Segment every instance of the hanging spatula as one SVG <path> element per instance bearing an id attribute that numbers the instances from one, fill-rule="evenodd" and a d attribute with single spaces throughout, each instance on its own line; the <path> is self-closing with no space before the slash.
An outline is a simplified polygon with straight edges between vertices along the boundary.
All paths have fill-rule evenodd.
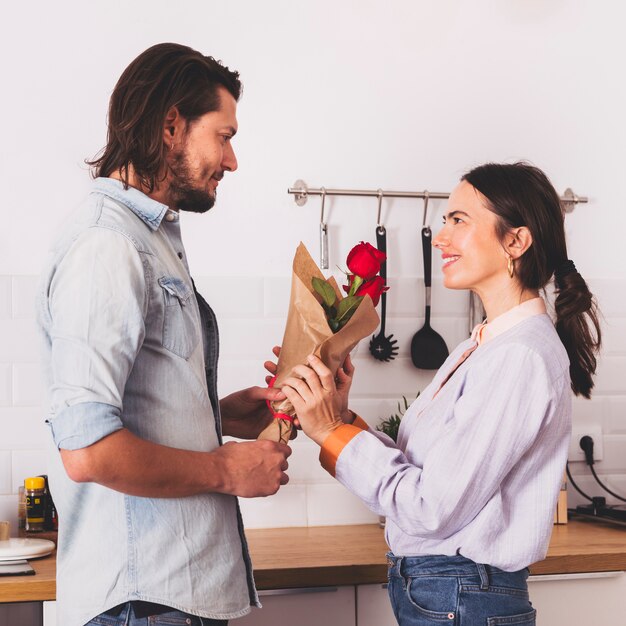
<path id="1" fill-rule="evenodd" d="M 421 234 L 423 251 L 425 292 L 425 322 L 423 327 L 414 334 L 411 343 L 411 359 L 416 368 L 430 370 L 438 369 L 444 362 L 449 354 L 447 346 L 443 338 L 430 327 L 431 301 L 432 259 L 432 232 L 429 226 L 423 226 Z"/>

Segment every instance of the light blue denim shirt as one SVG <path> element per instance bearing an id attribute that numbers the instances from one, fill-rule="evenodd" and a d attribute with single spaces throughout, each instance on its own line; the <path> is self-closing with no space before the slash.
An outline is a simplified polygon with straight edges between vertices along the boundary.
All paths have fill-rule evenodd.
<path id="1" fill-rule="evenodd" d="M 58 624 L 80 626 L 107 609 L 130 600 L 151 601 L 207 618 L 228 619 L 247 614 L 251 604 L 258 605 L 237 498 L 220 494 L 206 494 L 177 499 L 133 497 L 93 483 L 76 483 L 67 478 L 57 449 L 80 449 L 124 427 L 142 439 L 171 447 L 196 451 L 211 451 L 222 444 L 216 386 L 218 334 L 214 313 L 202 298 L 195 294 L 182 242 L 178 214 L 135 189 L 124 189 L 120 182 L 101 177 L 53 250 L 43 277 L 38 303 L 38 322 L 44 341 L 44 367 L 48 393 L 47 420 L 51 429 L 50 485 L 60 517 L 57 569 Z"/>

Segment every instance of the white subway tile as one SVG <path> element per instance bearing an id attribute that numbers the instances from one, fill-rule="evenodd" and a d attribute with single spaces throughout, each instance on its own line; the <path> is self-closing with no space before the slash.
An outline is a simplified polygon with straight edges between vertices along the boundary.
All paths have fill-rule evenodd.
<path id="1" fill-rule="evenodd" d="M 10 406 L 12 403 L 12 369 L 10 364 L 4 363 L 0 363 L 0 406 Z"/>
<path id="2" fill-rule="evenodd" d="M 44 392 L 42 374 L 40 363 L 34 364 L 22 363 L 13 366 L 13 406 L 40 406 L 43 400 Z"/>
<path id="3" fill-rule="evenodd" d="M 264 290 L 264 281 L 262 277 L 199 277 L 194 279 L 198 291 L 214 310 L 221 325 L 222 317 L 249 318 L 254 318 L 263 316 Z"/>
<path id="4" fill-rule="evenodd" d="M 39 283 L 39 277 L 35 276 L 13 276 L 12 285 L 13 307 L 12 314 L 14 318 L 33 319 L 35 316 L 35 300 Z"/>
<path id="5" fill-rule="evenodd" d="M 18 533 L 18 513 L 17 509 L 18 505 L 18 500 L 17 495 L 10 494 L 12 495 L 0 495 L 0 520 L 5 521 L 9 521 L 10 525 L 10 535 L 13 537 L 17 537 Z"/>
<path id="6" fill-rule="evenodd" d="M 44 448 L 49 440 L 50 434 L 49 428 L 45 423 L 43 412 L 40 408 L 32 407 L 0 407 L 0 433 L 2 433 L 2 445 L 4 449 L 15 450 L 28 450 Z"/>
<path id="7" fill-rule="evenodd" d="M 572 401 L 572 420 L 574 425 L 584 426 L 587 424 L 592 423 L 602 426 L 606 410 L 606 397 L 592 395 L 591 399 L 573 396 Z"/>
<path id="8" fill-rule="evenodd" d="M 19 486 L 24 484 L 24 479 L 29 477 L 47 474 L 48 463 L 46 450 L 42 449 L 36 450 L 15 450 L 12 454 L 12 492 L 17 494 Z"/>
<path id="9" fill-rule="evenodd" d="M 596 298 L 600 312 L 606 319 L 615 316 L 626 316 L 626 298 L 623 297 L 626 292 L 626 280 L 620 279 L 587 279 L 590 289 Z"/>
<path id="10" fill-rule="evenodd" d="M 602 355 L 618 355 L 626 353 L 626 317 L 612 317 L 602 321 Z"/>
<path id="11" fill-rule="evenodd" d="M 220 340 L 220 353 L 229 358 L 244 358 L 248 359 L 257 358 L 262 362 L 273 356 L 271 351 L 273 346 L 281 344 L 284 332 L 284 324 L 281 320 L 273 319 L 257 319 L 253 320 L 235 319 L 227 319 L 219 322 Z"/>
<path id="12" fill-rule="evenodd" d="M 318 526 L 375 523 L 378 519 L 378 515 L 369 510 L 361 501 L 338 482 L 327 484 L 307 484 L 307 514 L 309 526 Z"/>
<path id="13" fill-rule="evenodd" d="M 290 301 L 291 277 L 286 276 L 284 277 L 266 277 L 264 281 L 264 313 L 266 317 L 277 317 L 286 321 Z"/>
<path id="14" fill-rule="evenodd" d="M 11 319 L 3 322 L 0 326 L 0 360 L 20 363 L 27 362 L 36 362 L 40 356 L 40 345 L 34 320 Z"/>
<path id="15" fill-rule="evenodd" d="M 598 474 L 611 474 L 626 473 L 626 434 L 612 434 L 603 436 L 603 459 L 595 463 L 595 469 Z M 626 494 L 623 495 L 626 499 Z"/>
<path id="16" fill-rule="evenodd" d="M 418 391 L 423 390 L 433 378 L 435 371 L 420 370 L 415 368 L 410 358 L 397 358 L 391 363 L 377 361 L 371 357 L 359 357 L 354 361 L 356 369 L 351 392 L 351 399 L 355 400 L 363 398 L 380 397 L 382 390 L 392 398 L 401 398 L 402 394 L 409 398 L 414 398 Z"/>
<path id="17" fill-rule="evenodd" d="M 604 356 L 599 359 L 596 380 L 595 393 L 600 394 L 626 394 L 626 377 L 624 374 L 626 371 L 626 356 L 612 356 Z"/>
<path id="18" fill-rule="evenodd" d="M 306 506 L 306 493 L 304 485 L 287 485 L 280 488 L 275 495 L 263 498 L 239 498 L 245 528 L 261 528 L 295 527 L 307 525 Z"/>
<path id="19" fill-rule="evenodd" d="M 13 493 L 11 481 L 11 452 L 7 450 L 0 450 L 0 495 L 5 495 Z"/>
<path id="20" fill-rule="evenodd" d="M 606 404 L 605 427 L 604 431 L 608 434 L 626 434 L 626 395 L 619 395 L 606 398 Z M 626 472 L 626 457 L 623 464 Z"/>
<path id="21" fill-rule="evenodd" d="M 218 392 L 220 397 L 222 397 L 236 391 L 252 386 L 266 386 L 265 377 L 268 373 L 263 366 L 264 360 L 269 360 L 269 356 L 264 359 L 258 359 L 250 360 L 221 358 L 218 373 Z"/>
<path id="22" fill-rule="evenodd" d="M 9 319 L 12 315 L 12 292 L 11 285 L 12 281 L 10 276 L 0 276 L 0 319 Z"/>
<path id="23" fill-rule="evenodd" d="M 324 470 L 319 461 L 320 447 L 309 439 L 304 433 L 299 432 L 296 440 L 291 443 L 292 453 L 288 460 L 289 464 L 289 468 L 287 472 L 290 478 L 290 484 L 294 483 L 334 483 L 334 478 Z"/>

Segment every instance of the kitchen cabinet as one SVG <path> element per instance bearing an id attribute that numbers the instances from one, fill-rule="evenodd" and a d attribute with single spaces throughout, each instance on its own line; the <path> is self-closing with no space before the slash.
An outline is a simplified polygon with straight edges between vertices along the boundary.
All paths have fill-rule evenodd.
<path id="1" fill-rule="evenodd" d="M 389 599 L 387 589 L 387 584 L 374 584 L 370 585 L 360 585 L 356 587 L 356 596 L 357 620 L 358 626 L 397 626 L 397 622 L 393 613 Z"/>
<path id="2" fill-rule="evenodd" d="M 529 577 L 529 589 L 531 602 L 537 611 L 537 626 L 589 626 L 597 624 L 623 624 L 626 614 L 626 572 L 606 572 L 535 576 Z"/>
<path id="3" fill-rule="evenodd" d="M 0 626 L 42 626 L 42 607 L 40 602 L 18 602 L 10 603 L 0 604 Z"/>
<path id="4" fill-rule="evenodd" d="M 253 608 L 250 614 L 243 618 L 231 621 L 238 626 L 275 626 L 279 624 L 283 626 L 318 626 L 321 622 L 334 626 L 356 626 L 355 607 L 355 589 L 352 585 L 344 587 L 316 587 L 289 589 L 281 589 L 260 591 L 259 595 L 263 606 L 261 610 Z"/>

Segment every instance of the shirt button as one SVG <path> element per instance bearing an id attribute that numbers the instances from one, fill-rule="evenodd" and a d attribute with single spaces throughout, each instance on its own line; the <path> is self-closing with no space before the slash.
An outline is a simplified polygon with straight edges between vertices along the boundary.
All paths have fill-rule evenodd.
<path id="1" fill-rule="evenodd" d="M 178 256 L 180 260 L 181 259 L 183 258 L 183 254 L 182 252 L 178 252 Z"/>
<path id="2" fill-rule="evenodd" d="M 175 217 L 174 213 L 168 212 L 165 217 L 166 221 L 170 222 L 174 221 Z"/>

